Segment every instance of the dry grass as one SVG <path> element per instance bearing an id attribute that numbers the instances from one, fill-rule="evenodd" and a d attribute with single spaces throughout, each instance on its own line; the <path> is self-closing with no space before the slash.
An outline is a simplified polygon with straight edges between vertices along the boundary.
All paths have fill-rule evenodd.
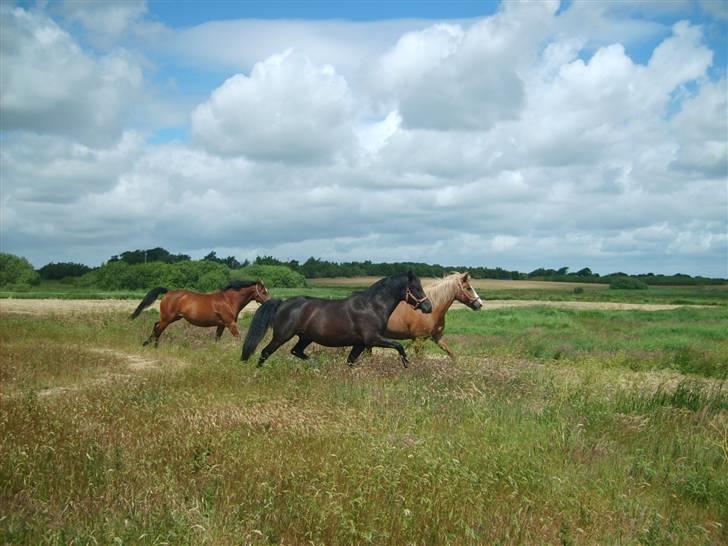
<path id="1" fill-rule="evenodd" d="M 239 341 L 227 335 L 217 344 L 212 331 L 177 323 L 156 350 L 142 347 L 153 312 L 132 323 L 121 313 L 60 315 L 50 319 L 4 314 L 0 323 L 0 380 L 5 397 L 0 408 L 0 542 L 10 544 L 575 544 L 716 544 L 728 540 L 725 522 L 728 515 L 728 409 L 720 380 L 686 376 L 674 371 L 628 371 L 597 352 L 569 362 L 535 358 L 520 354 L 465 354 L 455 363 L 427 350 L 403 370 L 394 351 L 376 351 L 352 369 L 343 364 L 346 351 L 317 348 L 308 364 L 294 359 L 282 349 L 261 369 L 239 363 Z M 480 336 L 462 328 L 455 332 L 460 347 L 478 346 Z M 477 315 L 464 311 L 454 323 Z"/>

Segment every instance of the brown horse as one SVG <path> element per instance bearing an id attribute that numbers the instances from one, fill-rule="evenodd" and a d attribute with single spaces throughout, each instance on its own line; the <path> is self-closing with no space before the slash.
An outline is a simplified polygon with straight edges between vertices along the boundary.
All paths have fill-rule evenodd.
<path id="1" fill-rule="evenodd" d="M 430 338 L 454 360 L 456 356 L 442 338 L 445 327 L 445 314 L 455 300 L 459 301 L 474 310 L 480 310 L 482 306 L 482 301 L 470 283 L 470 274 L 454 273 L 425 289 L 433 308 L 431 314 L 424 314 L 401 302 L 397 306 L 389 318 L 385 333 L 386 337 L 397 339 L 409 339 Z"/>
<path id="2" fill-rule="evenodd" d="M 217 327 L 216 341 L 220 339 L 226 326 L 235 337 L 240 337 L 236 323 L 240 312 L 252 299 L 261 304 L 270 299 L 270 294 L 261 281 L 248 281 L 234 280 L 226 287 L 216 293 L 199 293 L 186 290 L 169 291 L 162 286 L 150 290 L 129 318 L 135 319 L 143 310 L 154 302 L 159 294 L 166 294 L 160 302 L 160 320 L 154 324 L 152 333 L 142 345 L 146 345 L 154 341 L 155 348 L 163 331 L 172 323 L 183 318 L 193 325 L 204 327 Z"/>

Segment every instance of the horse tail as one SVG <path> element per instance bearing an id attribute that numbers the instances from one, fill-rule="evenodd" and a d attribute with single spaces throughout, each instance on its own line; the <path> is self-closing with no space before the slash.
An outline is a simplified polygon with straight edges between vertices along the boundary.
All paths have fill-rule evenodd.
<path id="1" fill-rule="evenodd" d="M 146 295 L 138 306 L 129 318 L 131 320 L 135 318 L 146 308 L 156 301 L 157 297 L 161 294 L 167 293 L 169 289 L 162 287 L 157 287 L 150 290 Z"/>
<path id="2" fill-rule="evenodd" d="M 260 306 L 256 312 L 253 318 L 244 341 L 241 360 L 247 361 L 254 352 L 267 331 L 269 326 L 276 314 L 278 308 L 283 301 L 279 299 L 269 299 Z"/>

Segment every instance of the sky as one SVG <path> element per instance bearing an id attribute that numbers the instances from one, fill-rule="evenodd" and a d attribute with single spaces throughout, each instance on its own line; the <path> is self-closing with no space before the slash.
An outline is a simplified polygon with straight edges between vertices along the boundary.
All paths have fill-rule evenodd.
<path id="1" fill-rule="evenodd" d="M 284 260 L 314 257 L 337 261 L 407 261 L 502 268 L 527 272 L 540 267 L 611 272 L 702 275 L 728 278 L 728 114 L 726 78 L 728 3 L 716 0 L 602 2 L 570 0 L 484 2 L 386 1 L 313 2 L 295 1 L 18 1 L 0 0 L 0 250 L 27 257 L 38 268 L 50 262 L 74 262 L 97 266 L 122 251 L 158 247 L 199 258 L 211 252 L 244 260 L 267 254 Z"/>

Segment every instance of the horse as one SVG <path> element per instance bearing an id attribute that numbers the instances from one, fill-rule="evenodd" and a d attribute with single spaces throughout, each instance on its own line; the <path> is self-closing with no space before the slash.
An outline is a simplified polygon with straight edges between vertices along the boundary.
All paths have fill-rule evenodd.
<path id="1" fill-rule="evenodd" d="M 395 339 L 411 339 L 430 338 L 454 360 L 456 356 L 442 338 L 445 327 L 445 315 L 452 304 L 456 300 L 476 311 L 482 309 L 482 301 L 470 283 L 470 274 L 454 273 L 445 277 L 425 290 L 432 304 L 432 313 L 428 314 L 419 313 L 410 307 L 400 302 L 390 316 L 387 325 L 384 336 Z"/>
<path id="2" fill-rule="evenodd" d="M 134 319 L 146 308 L 152 304 L 160 294 L 165 294 L 160 303 L 160 320 L 155 323 L 151 335 L 143 344 L 145 346 L 154 341 L 154 346 L 158 346 L 159 339 L 164 330 L 172 323 L 183 318 L 193 325 L 204 327 L 217 327 L 215 340 L 219 341 L 226 326 L 234 337 L 240 337 L 236 322 L 241 310 L 253 299 L 261 305 L 270 299 L 270 294 L 261 281 L 232 280 L 225 288 L 213 293 L 201 293 L 185 290 L 170 291 L 163 287 L 156 287 L 149 291 L 129 318 Z"/>
<path id="3" fill-rule="evenodd" d="M 290 353 L 303 360 L 310 358 L 303 350 L 313 342 L 330 347 L 352 347 L 346 361 L 352 366 L 367 345 L 396 349 L 405 368 L 408 364 L 407 356 L 401 344 L 386 338 L 383 334 L 389 317 L 399 302 L 403 301 L 425 313 L 432 312 L 432 305 L 423 290 L 419 279 L 411 270 L 404 274 L 382 278 L 365 290 L 353 293 L 345 299 L 333 300 L 301 296 L 286 300 L 272 299 L 266 302 L 256 311 L 243 344 L 241 359 L 246 362 L 255 351 L 270 325 L 273 329 L 272 341 L 262 350 L 257 366 L 262 366 L 272 353 L 297 334 L 298 341 Z"/>

